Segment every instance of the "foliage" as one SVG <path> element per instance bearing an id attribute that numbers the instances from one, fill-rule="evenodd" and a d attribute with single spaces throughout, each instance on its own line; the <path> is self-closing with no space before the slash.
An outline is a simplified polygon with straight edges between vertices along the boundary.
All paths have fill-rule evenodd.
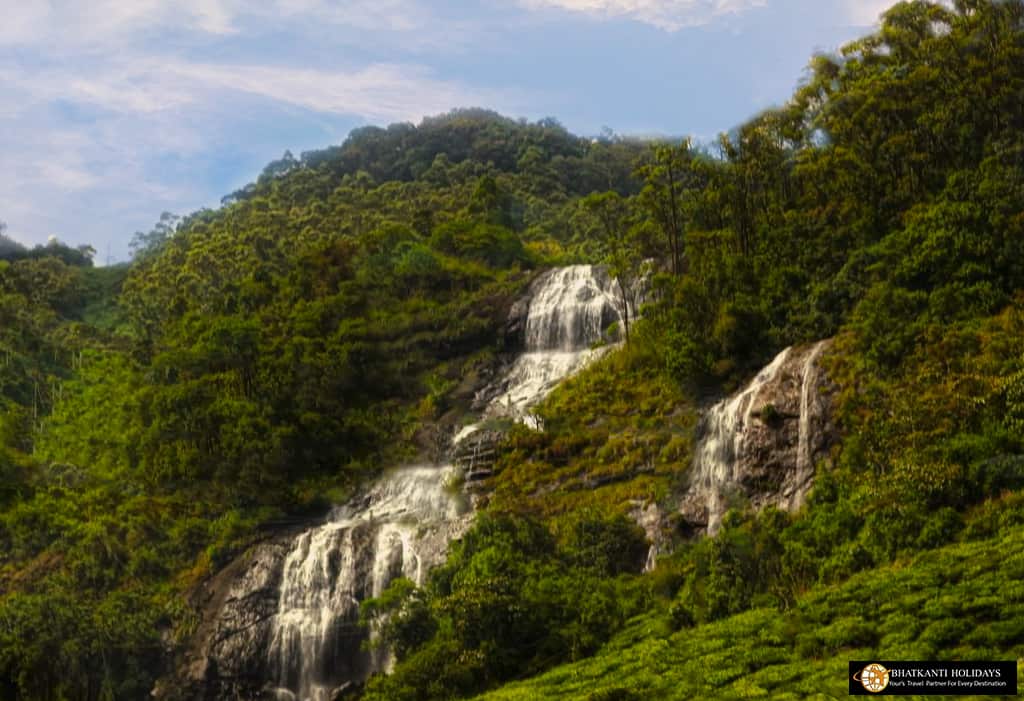
<path id="1" fill-rule="evenodd" d="M 511 701 L 546 698 L 589 700 L 606 698 L 723 699 L 752 698 L 793 699 L 824 695 L 840 697 L 847 693 L 847 659 L 887 659 L 902 658 L 952 660 L 1019 659 L 1024 651 L 1024 591 L 1019 582 L 1024 564 L 1024 532 L 1018 524 L 996 537 L 934 549 L 895 565 L 857 575 L 840 585 L 820 586 L 805 594 L 787 611 L 762 607 L 718 621 L 675 632 L 663 613 L 636 618 L 597 655 L 480 696 L 480 700 Z"/>
<path id="2" fill-rule="evenodd" d="M 990 315 L 1009 302 L 1020 281 L 1021 141 L 1019 105 L 1024 85 L 1019 68 L 1024 57 L 1019 2 L 969 2 L 951 9 L 937 3 L 919 1 L 900 4 L 885 15 L 880 31 L 844 47 L 838 56 L 816 56 L 806 80 L 789 103 L 755 118 L 720 140 L 715 157 L 698 154 L 685 143 L 673 151 L 662 146 L 638 171 L 647 182 L 638 202 L 668 236 L 667 254 L 673 262 L 682 250 L 681 278 L 666 283 L 660 293 L 668 303 L 660 313 L 665 357 L 672 372 L 682 381 L 729 380 L 756 367 L 782 346 L 827 337 L 850 323 L 872 347 L 861 349 L 881 366 L 892 365 L 914 344 L 924 322 Z"/>
<path id="3" fill-rule="evenodd" d="M 817 56 L 793 99 L 722 136 L 714 147 L 573 137 L 552 119 L 530 124 L 468 109 L 413 124 L 358 129 L 340 146 L 275 161 L 220 208 L 162 221 L 135 241 L 136 258 L 129 269 L 91 269 L 92 250 L 53 243 L 30 250 L 0 237 L 0 695 L 42 701 L 141 698 L 152 685 L 163 640 L 184 639 L 193 624 L 185 593 L 253 539 L 259 524 L 286 514 L 311 514 L 387 465 L 430 454 L 429 422 L 457 420 L 468 408 L 466 381 L 493 368 L 508 308 L 538 267 L 577 261 L 608 262 L 631 313 L 628 348 L 610 353 L 552 394 L 537 411 L 544 432 L 513 427 L 495 470 L 489 509 L 422 590 L 401 580 L 364 611 L 399 657 L 395 675 L 372 681 L 367 698 L 452 698 L 570 663 L 494 698 L 799 697 L 846 687 L 838 660 L 860 654 L 926 658 L 1019 656 L 1024 403 L 1024 213 L 1024 5 L 1018 0 L 966 0 L 944 4 L 914 0 L 890 8 L 877 31 L 829 56 Z M 626 516 L 671 496 L 685 480 L 698 404 L 736 385 L 785 345 L 836 336 L 827 366 L 839 388 L 836 418 L 844 436 L 801 513 L 732 511 L 717 539 L 683 543 L 647 577 L 638 577 L 644 543 Z"/>
<path id="4" fill-rule="evenodd" d="M 512 431 L 495 468 L 490 505 L 493 510 L 536 515 L 557 521 L 560 516 L 594 507 L 610 514 L 626 514 L 638 506 L 665 498 L 690 460 L 690 437 L 696 420 L 696 410 L 676 385 L 658 370 L 650 355 L 651 344 L 641 324 L 630 347 L 612 352 L 561 385 L 536 410 L 544 432 L 517 426 Z"/>
<path id="5" fill-rule="evenodd" d="M 665 272 L 655 276 L 641 326 L 650 343 L 644 357 L 698 395 L 734 385 L 785 345 L 839 335 L 826 364 L 840 388 L 836 415 L 845 437 L 828 473 L 821 468 L 809 505 L 798 515 L 731 513 L 717 538 L 682 545 L 653 575 L 656 591 L 672 600 L 654 607 L 670 613 L 661 625 L 688 629 L 672 645 L 708 631 L 680 660 L 701 658 L 704 670 L 730 635 L 713 621 L 765 620 L 742 612 L 767 606 L 786 612 L 798 634 L 785 654 L 789 664 L 846 648 L 871 650 L 880 638 L 853 618 L 800 618 L 795 611 L 809 592 L 902 559 L 978 532 L 998 539 L 1020 521 L 1019 495 L 1024 483 L 1018 400 L 1021 363 L 1020 233 L 1022 192 L 1021 121 L 1024 9 L 1020 2 L 938 4 L 910 1 L 888 11 L 878 33 L 845 47 L 838 57 L 816 57 L 809 78 L 787 106 L 761 115 L 720 140 L 716 156 L 660 147 L 639 168 L 646 188 L 636 200 L 590 197 L 599 222 L 618 222 L 645 212 L 656 227 L 651 243 Z M 690 697 L 809 693 L 783 668 L 775 685 L 759 687 L 746 660 L 714 662 L 714 675 L 690 674 L 668 691 L 648 671 L 658 636 L 653 641 L 604 653 L 592 664 L 555 671 L 536 686 L 510 687 L 507 698 L 579 697 L 603 693 Z M 514 436 L 512 458 L 495 480 L 496 507 L 544 510 L 551 501 L 567 502 L 560 477 L 609 471 L 611 480 L 627 478 L 637 457 L 616 463 L 607 452 L 586 463 L 575 457 L 594 444 L 593 425 L 575 425 L 581 438 L 559 437 L 569 470 L 547 458 L 560 423 L 586 414 L 586 394 L 569 382 L 574 400 L 551 418 L 551 437 Z M 949 632 L 937 624 L 922 646 L 910 638 L 874 654 L 935 656 L 987 618 Z M 1015 655 L 1021 641 L 1012 634 L 991 647 L 955 649 L 951 655 Z M 623 653 L 638 672 L 623 684 Z M 893 608 L 884 608 L 883 624 L 903 620 Z M 577 504 L 603 502 L 600 489 Z M 989 588 L 1011 580 L 993 572 Z M 930 564 L 919 559 L 908 569 L 928 571 Z M 616 389 L 629 388 L 628 374 L 622 373 Z M 985 525 L 972 521 L 979 508 Z"/>
<path id="6" fill-rule="evenodd" d="M 578 659 L 593 652 L 629 617 L 640 610 L 644 594 L 636 574 L 642 566 L 646 550 L 643 534 L 635 525 L 622 518 L 584 517 L 575 523 L 568 541 L 560 545 L 548 530 L 530 518 L 484 515 L 467 535 L 454 546 L 446 564 L 432 573 L 426 590 L 415 590 L 407 580 L 397 580 L 380 598 L 363 604 L 364 615 L 380 629 L 382 642 L 391 645 L 399 659 L 393 674 L 373 678 L 366 699 L 431 699 L 471 693 L 509 679 L 535 673 L 561 661 Z"/>
<path id="7" fill-rule="evenodd" d="M 0 279 L 0 623 L 0 688 L 23 699 L 135 699 L 145 695 L 160 670 L 158 640 L 186 634 L 192 623 L 185 592 L 253 539 L 264 520 L 322 512 L 330 495 L 345 494 L 380 467 L 433 451 L 421 424 L 452 408 L 456 377 L 485 368 L 501 347 L 497 340 L 509 306 L 545 256 L 566 257 L 556 233 L 589 179 L 629 194 L 639 188 L 629 169 L 641 146 L 624 141 L 591 142 L 571 135 L 551 120 L 530 125 L 471 110 L 387 130 L 357 130 L 342 147 L 273 162 L 256 182 L 216 211 L 203 210 L 182 219 L 165 213 L 151 232 L 135 235 L 131 267 L 91 269 L 89 249 L 74 251 L 56 241 L 30 251 L 3 239 Z M 133 624 L 122 628 L 104 615 L 131 596 Z"/>

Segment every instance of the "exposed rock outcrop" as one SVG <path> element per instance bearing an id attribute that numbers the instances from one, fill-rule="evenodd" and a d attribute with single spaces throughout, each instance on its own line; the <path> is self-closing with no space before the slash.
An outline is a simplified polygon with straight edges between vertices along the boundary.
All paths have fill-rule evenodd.
<path id="1" fill-rule="evenodd" d="M 716 533 L 724 513 L 733 503 L 746 502 L 756 509 L 771 505 L 790 510 L 801 506 L 811 486 L 816 462 L 826 455 L 837 437 L 832 418 L 831 396 L 834 390 L 819 362 L 830 342 L 824 341 L 813 345 L 786 349 L 741 390 L 710 408 L 699 424 L 697 442 L 689 487 L 680 502 L 679 511 L 685 523 L 695 532 Z"/>
<path id="2" fill-rule="evenodd" d="M 177 667 L 174 679 L 166 680 L 154 690 L 153 697 L 169 701 L 192 701 L 211 699 L 263 699 L 266 675 L 264 651 L 269 641 L 271 621 L 277 610 L 282 567 L 295 534 L 290 530 L 254 546 L 197 589 L 193 595 L 193 603 L 200 613 L 199 626 Z"/>
<path id="3" fill-rule="evenodd" d="M 630 517 L 643 529 L 649 545 L 649 550 L 644 569 L 645 572 L 652 570 L 656 564 L 657 557 L 671 551 L 672 543 L 669 514 L 656 502 L 638 500 L 633 503 L 629 513 Z"/>

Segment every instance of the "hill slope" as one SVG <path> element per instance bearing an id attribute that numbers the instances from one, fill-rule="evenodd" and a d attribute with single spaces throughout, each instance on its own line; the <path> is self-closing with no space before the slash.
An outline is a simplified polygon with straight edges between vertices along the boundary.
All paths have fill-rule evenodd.
<path id="1" fill-rule="evenodd" d="M 539 410 L 550 431 L 511 430 L 493 480 L 493 505 L 422 590 L 401 581 L 365 611 L 398 654 L 393 676 L 371 680 L 366 699 L 465 698 L 570 661 L 577 664 L 501 694 L 553 691 L 590 695 L 571 675 L 611 688 L 610 668 L 640 694 L 661 684 L 644 666 L 694 694 L 807 693 L 822 675 L 797 676 L 802 663 L 830 678 L 837 668 L 823 656 L 861 649 L 942 656 L 1019 654 L 1019 549 L 1024 458 L 1024 2 L 972 0 L 954 6 L 920 0 L 896 5 L 875 32 L 832 56 L 818 56 L 792 100 L 721 137 L 714 154 L 686 144 L 651 144 L 574 138 L 553 122 L 525 124 L 474 111 L 355 134 L 342 146 L 276 162 L 217 211 L 202 211 L 144 237 L 124 284 L 77 274 L 57 251 L 0 263 L 0 468 L 7 488 L 0 492 L 0 695 L 44 701 L 142 698 L 197 626 L 194 587 L 276 525 L 312 519 L 385 467 L 435 453 L 468 409 L 467 380 L 491 373 L 508 346 L 503 328 L 509 307 L 537 269 L 572 261 L 607 262 L 625 297 L 647 294 L 643 318 L 623 327 L 629 346 L 558 391 Z M 627 517 L 631 499 L 654 500 L 670 512 L 687 478 L 697 407 L 734 389 L 783 347 L 836 337 L 825 364 L 839 388 L 837 418 L 844 440 L 818 467 L 813 496 L 801 513 L 755 512 L 738 499 L 716 538 L 693 541 L 676 531 L 676 551 L 642 576 L 643 536 Z M 917 625 L 879 599 L 888 597 L 931 621 Z M 857 619 L 858 606 L 875 602 L 882 612 L 869 626 Z M 714 667 L 708 675 L 672 676 L 700 659 Z M 963 621 L 941 586 L 966 596 Z"/>
<path id="2" fill-rule="evenodd" d="M 760 608 L 710 624 L 673 632 L 671 619 L 656 615 L 635 619 L 593 658 L 561 667 L 530 681 L 513 684 L 477 698 L 498 701 L 550 698 L 586 701 L 627 701 L 633 699 L 760 699 L 840 698 L 847 695 L 847 659 L 982 660 L 1024 659 L 1024 534 L 1017 505 L 1003 505 L 1017 511 L 1017 525 L 1005 529 L 998 537 L 971 539 L 857 575 L 842 584 L 812 589 L 786 611 Z M 1018 662 L 1018 674 L 1024 670 L 1024 662 Z"/>

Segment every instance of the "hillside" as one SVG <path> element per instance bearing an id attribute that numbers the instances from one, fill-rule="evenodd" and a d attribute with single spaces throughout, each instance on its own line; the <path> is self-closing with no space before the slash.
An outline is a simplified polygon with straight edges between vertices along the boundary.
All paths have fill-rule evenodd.
<path id="1" fill-rule="evenodd" d="M 770 698 L 775 699 L 832 698 L 848 695 L 847 659 L 953 659 L 960 660 L 1021 659 L 1024 645 L 1024 590 L 1020 587 L 1023 533 L 1019 525 L 1007 528 L 998 538 L 975 532 L 959 544 L 938 549 L 851 577 L 845 583 L 812 589 L 786 611 L 760 607 L 718 622 L 676 632 L 671 618 L 651 614 L 633 620 L 595 656 L 528 681 L 512 684 L 477 698 L 508 701 L 546 698 L 600 700 L 719 698 L 726 699 Z"/>
<path id="2" fill-rule="evenodd" d="M 475 510 L 439 565 L 421 578 L 373 576 L 380 590 L 354 596 L 353 640 L 368 633 L 394 655 L 393 672 L 317 693 L 373 699 L 524 698 L 798 697 L 845 693 L 845 660 L 863 654 L 911 658 L 1021 658 L 1021 540 L 1024 454 L 1024 2 L 981 0 L 945 5 L 918 0 L 894 6 L 877 31 L 830 56 L 818 55 L 790 101 L 747 122 L 712 144 L 576 138 L 551 119 L 532 124 L 468 109 L 411 124 L 356 130 L 341 146 L 281 159 L 215 209 L 163 221 L 135 239 L 135 260 L 125 269 L 92 269 L 89 250 L 54 245 L 29 251 L 0 240 L 0 699 L 95 701 L 145 699 L 156 684 L 165 698 L 194 698 L 175 676 L 210 624 L 210 591 L 272 550 L 279 572 L 297 534 L 327 525 L 349 536 L 380 521 L 352 505 L 404 482 L 390 467 L 445 463 L 458 431 L 479 421 L 491 461 L 473 486 Z M 761 508 L 749 490 L 726 493 L 720 528 L 686 519 L 682 505 L 712 405 L 731 396 L 786 347 L 807 350 L 826 338 L 819 365 L 828 378 L 831 433 L 810 467 L 814 487 L 800 509 Z M 602 297 L 590 315 L 572 311 L 573 343 L 532 348 L 520 308 L 552 268 L 588 262 L 579 289 Z M 524 354 L 593 352 L 595 360 L 531 409 L 528 425 L 481 402 Z M 747 412 L 771 436 L 801 416 L 768 402 Z M 645 574 L 649 542 L 637 510 L 658 511 L 659 558 Z M 267 695 L 283 682 L 258 672 L 245 688 Z M 429 528 L 406 513 L 404 535 Z M 546 323 L 566 321 L 565 307 L 553 307 Z"/>
<path id="3" fill-rule="evenodd" d="M 139 698 L 147 693 L 162 670 L 163 639 L 185 641 L 194 623 L 185 599 L 192 588 L 269 528 L 315 517 L 387 466 L 436 454 L 439 431 L 455 422 L 467 400 L 461 378 L 487 372 L 503 349 L 501 330 L 509 307 L 539 266 L 577 257 L 576 230 L 557 225 L 575 216 L 581 198 L 555 181 L 577 182 L 591 171 L 626 194 L 639 188 L 630 171 L 641 144 L 584 140 L 570 135 L 554 122 L 526 125 L 480 111 L 461 111 L 411 127 L 355 132 L 345 144 L 268 171 L 221 209 L 196 213 L 179 223 L 168 217 L 135 239 L 136 259 L 127 271 L 96 270 L 64 248 L 24 250 L 14 245 L 0 272 L 5 305 L 4 424 L 4 507 L 0 522 L 2 605 L 0 668 L 6 694 L 29 698 Z M 376 183 L 371 174 L 397 166 L 370 154 L 397 135 L 432 168 L 415 167 L 417 178 Z"/>

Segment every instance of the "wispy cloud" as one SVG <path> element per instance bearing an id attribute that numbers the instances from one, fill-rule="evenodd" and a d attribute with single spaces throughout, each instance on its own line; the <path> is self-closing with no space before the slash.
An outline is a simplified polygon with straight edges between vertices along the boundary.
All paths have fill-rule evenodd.
<path id="1" fill-rule="evenodd" d="M 642 22 L 672 32 L 688 27 L 705 25 L 723 16 L 743 13 L 753 8 L 767 6 L 767 0 L 519 0 L 522 6 L 532 10 L 555 9 L 584 14 L 603 19 L 625 18 Z"/>
<path id="2" fill-rule="evenodd" d="M 878 26 L 884 13 L 898 3 L 901 0 L 841 0 L 841 8 L 846 20 L 853 26 L 865 28 Z M 954 7 L 954 0 L 932 0 L 950 9 Z"/>
<path id="3" fill-rule="evenodd" d="M 844 0 L 842 5 L 846 21 L 855 26 L 867 27 L 875 25 L 879 22 L 881 14 L 895 4 L 898 0 Z"/>
<path id="4" fill-rule="evenodd" d="M 467 87 L 455 81 L 440 79 L 423 65 L 380 63 L 349 69 L 322 70 L 313 68 L 255 63 L 239 64 L 187 61 L 171 57 L 163 58 L 138 56 L 111 63 L 94 64 L 88 72 L 65 68 L 44 69 L 21 75 L 0 69 L 0 77 L 23 93 L 25 101 L 36 103 L 63 100 L 116 113 L 154 114 L 193 106 L 216 105 L 231 93 L 245 93 L 319 112 L 348 115 L 375 120 L 410 120 L 465 104 L 492 104 L 514 110 L 515 93 Z"/>
<path id="5" fill-rule="evenodd" d="M 141 44 L 153 39 L 153 32 L 197 32 L 214 37 L 235 35 L 249 28 L 278 30 L 292 23 L 368 31 L 418 33 L 438 28 L 438 18 L 422 0 L 347 0 L 341 3 L 330 0 L 174 0 L 92 0 L 87 3 L 76 0 L 33 0 L 4 8 L 4 21 L 0 25 L 0 46 L 25 46 L 59 36 L 61 41 L 52 48 L 61 52 L 86 46 L 108 48 L 111 40 Z M 456 22 L 448 24 L 453 28 L 461 26 Z"/>
<path id="6" fill-rule="evenodd" d="M 240 91 L 319 112 L 354 115 L 373 120 L 415 120 L 425 115 L 447 110 L 454 106 L 469 104 L 495 104 L 509 101 L 506 96 L 487 90 L 471 90 L 454 82 L 437 79 L 426 67 L 415 65 L 377 64 L 349 71 L 326 71 L 304 68 L 258 65 L 181 64 L 166 66 L 167 74 L 177 75 L 189 84 L 198 84 L 217 91 Z"/>
<path id="7" fill-rule="evenodd" d="M 263 38 L 289 26 L 292 37 L 343 28 L 352 35 L 396 32 L 410 38 L 432 17 L 414 0 L 357 0 L 343 4 L 320 0 L 275 0 L 258 4 L 233 0 L 181 0 L 173 4 L 155 0 L 95 0 L 91 4 L 42 0 L 11 7 L 0 27 L 0 80 L 6 91 L 0 107 L 0 145 L 8 165 L 0 174 L 0 216 L 27 242 L 42 242 L 51 232 L 66 237 L 72 228 L 80 239 L 100 244 L 109 237 L 122 239 L 166 209 L 182 212 L 210 203 L 225 193 L 204 191 L 202 169 L 218 170 L 217 154 L 265 161 L 296 143 L 284 140 L 269 149 L 267 142 L 238 140 L 240 131 L 273 132 L 273 119 L 345 120 L 349 123 L 412 121 L 462 105 L 485 105 L 516 112 L 516 92 L 474 87 L 443 77 L 415 61 L 350 60 L 340 66 L 338 55 L 325 67 L 291 54 L 286 43 L 273 52 L 261 51 Z M 321 125 L 316 131 L 328 133 L 334 130 Z M 242 182 L 256 173 L 241 173 Z"/>
<path id="8" fill-rule="evenodd" d="M 268 11 L 264 11 L 266 15 L 289 18 L 310 18 L 336 26 L 348 26 L 358 29 L 375 31 L 379 30 L 409 32 L 423 29 L 432 24 L 430 12 L 426 7 L 410 0 L 351 0 L 342 3 L 332 2 L 328 0 L 277 0 Z"/>
<path id="9" fill-rule="evenodd" d="M 23 3 L 11 3 L 11 7 L 5 8 L 5 20 L 0 31 L 0 45 L 17 46 L 34 45 L 49 38 L 61 38 L 51 46 L 56 52 L 66 52 L 82 46 L 104 47 L 112 40 L 128 38 L 140 38 L 139 34 L 153 28 L 197 30 L 206 33 L 220 35 L 234 33 L 233 21 L 235 17 L 234 0 L 177 0 L 173 3 L 156 0 L 92 0 L 87 3 L 74 0 L 36 0 Z"/>

